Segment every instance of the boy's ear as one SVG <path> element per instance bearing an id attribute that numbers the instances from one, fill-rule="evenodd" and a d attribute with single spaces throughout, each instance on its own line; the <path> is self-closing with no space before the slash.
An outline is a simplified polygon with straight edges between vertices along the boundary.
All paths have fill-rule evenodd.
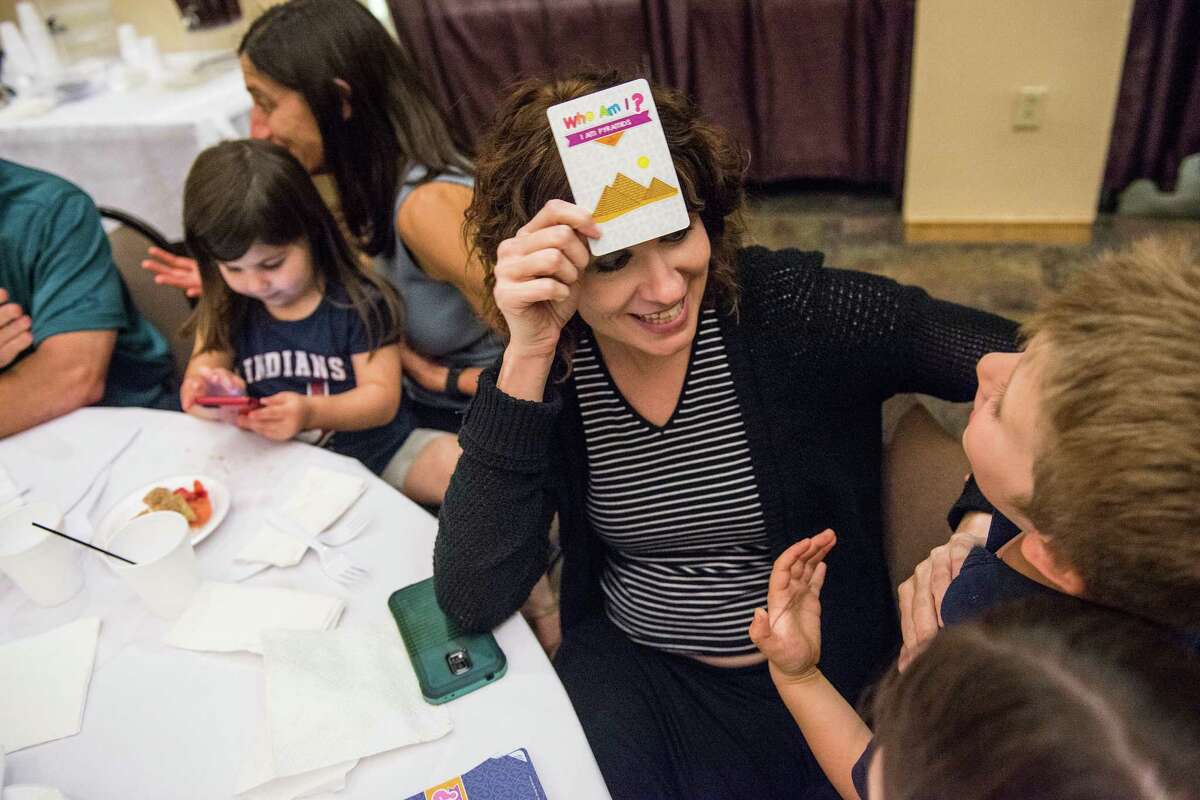
<path id="1" fill-rule="evenodd" d="M 351 103 L 352 91 L 350 85 L 344 80 L 340 78 L 335 78 L 334 82 L 337 87 L 342 98 L 342 115 L 344 120 L 350 120 L 353 111 Z"/>
<path id="2" fill-rule="evenodd" d="M 1025 559 L 1031 564 L 1048 580 L 1063 592 L 1076 597 L 1082 597 L 1084 592 L 1083 580 L 1073 568 L 1062 565 L 1060 559 L 1052 553 L 1047 545 L 1046 537 L 1035 530 L 1026 530 L 1020 544 L 1020 550 Z"/>

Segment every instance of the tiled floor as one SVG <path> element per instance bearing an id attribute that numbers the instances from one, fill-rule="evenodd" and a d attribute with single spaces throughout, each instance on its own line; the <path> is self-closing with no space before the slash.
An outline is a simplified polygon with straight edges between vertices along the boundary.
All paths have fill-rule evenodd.
<path id="1" fill-rule="evenodd" d="M 893 199 L 876 195 L 820 192 L 760 192 L 752 193 L 748 224 L 751 242 L 773 248 L 793 247 L 825 251 L 827 264 L 887 275 L 903 282 L 920 285 L 936 296 L 1020 319 L 1032 311 L 1045 288 L 1059 286 L 1068 274 L 1086 264 L 1097 251 L 1115 247 L 1146 235 L 1200 235 L 1200 219 L 1164 219 L 1104 214 L 1095 224 L 1090 245 L 1021 244 L 906 243 L 898 205 Z"/>

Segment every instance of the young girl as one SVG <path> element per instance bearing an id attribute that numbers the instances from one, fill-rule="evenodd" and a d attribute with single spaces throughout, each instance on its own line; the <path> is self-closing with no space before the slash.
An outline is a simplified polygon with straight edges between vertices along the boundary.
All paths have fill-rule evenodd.
<path id="1" fill-rule="evenodd" d="M 958 625 L 943 631 L 903 674 L 893 670 L 878 689 L 872 704 L 875 735 L 816 667 L 820 653 L 820 591 L 825 572 L 824 558 L 836 541 L 829 531 L 797 543 L 779 557 L 770 580 L 768 611 L 757 611 L 749 633 L 770 660 L 772 677 L 827 776 L 843 797 L 882 800 L 935 800 L 943 797 L 981 800 L 1196 800 L 1200 795 L 1200 660 L 1182 648 L 1183 639 L 1135 618 L 1066 596 L 1031 598 L 993 613 L 982 622 Z"/>
<path id="2" fill-rule="evenodd" d="M 204 289 L 195 313 L 196 345 L 180 391 L 183 410 L 204 418 L 222 418 L 222 411 L 198 405 L 196 398 L 206 395 L 247 395 L 260 400 L 262 406 L 233 416 L 238 426 L 280 442 L 298 436 L 357 459 L 379 475 L 413 428 L 406 411 L 400 408 L 403 311 L 394 289 L 374 276 L 361 271 L 305 170 L 285 149 L 264 141 L 231 141 L 203 151 L 192 166 L 185 186 L 184 215 L 186 243 L 198 260 Z"/>

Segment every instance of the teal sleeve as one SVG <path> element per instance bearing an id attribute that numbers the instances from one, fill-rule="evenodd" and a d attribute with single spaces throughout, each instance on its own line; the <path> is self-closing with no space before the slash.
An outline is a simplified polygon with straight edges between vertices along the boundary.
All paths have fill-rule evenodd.
<path id="1" fill-rule="evenodd" d="M 95 206 L 86 195 L 78 191 L 63 193 L 61 198 L 47 209 L 41 225 L 27 237 L 27 262 L 34 265 L 33 297 L 30 310 L 35 345 L 56 334 L 87 330 L 120 330 L 128 325 L 122 280 L 113 262 L 108 241 Z"/>

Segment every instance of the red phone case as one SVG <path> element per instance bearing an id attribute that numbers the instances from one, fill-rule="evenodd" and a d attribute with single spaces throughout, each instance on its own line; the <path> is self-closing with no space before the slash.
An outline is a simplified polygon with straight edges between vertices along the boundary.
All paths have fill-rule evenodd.
<path id="1" fill-rule="evenodd" d="M 246 408 L 247 409 L 254 409 L 261 406 L 261 402 L 258 398 L 246 396 L 200 396 L 193 399 L 196 404 L 207 407 L 220 407 L 225 406 Z"/>

